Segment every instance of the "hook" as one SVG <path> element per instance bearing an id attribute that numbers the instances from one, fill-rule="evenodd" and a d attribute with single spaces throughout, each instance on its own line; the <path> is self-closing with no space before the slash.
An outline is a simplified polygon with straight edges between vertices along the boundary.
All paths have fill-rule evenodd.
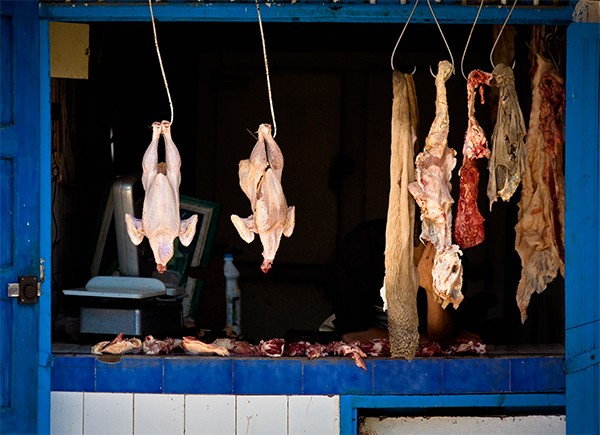
<path id="1" fill-rule="evenodd" d="M 390 62 L 392 70 L 393 72 L 394 68 L 394 67 L 393 63 L 396 50 L 403 35 L 405 31 L 407 26 L 410 21 L 415 10 L 419 0 L 415 0 L 415 3 L 411 12 L 408 17 L 407 21 L 406 22 L 396 43 L 391 56 Z M 414 66 L 414 68 L 411 74 L 414 74 L 416 70 L 416 66 Z"/>
<path id="2" fill-rule="evenodd" d="M 448 51 L 449 52 L 452 66 L 452 75 L 455 72 L 454 61 L 451 50 L 440 26 L 436 16 L 430 3 L 430 0 L 426 0 L 432 15 L 444 42 Z M 430 73 L 431 73 L 434 78 L 436 76 L 433 74 L 431 66 L 430 67 Z"/>
<path id="3" fill-rule="evenodd" d="M 464 79 L 468 80 L 466 76 L 465 75 L 463 65 L 468 46 L 474 29 L 479 17 L 482 7 L 484 3 L 484 0 L 481 0 L 475 19 L 473 23 L 466 43 L 461 60 L 461 73 Z"/>
<path id="4" fill-rule="evenodd" d="M 490 53 L 490 62 L 492 66 L 492 68 L 496 68 L 493 62 L 493 53 L 502 33 L 505 27 L 508 22 L 511 15 L 516 5 L 518 0 L 515 0 L 503 24 L 497 36 Z M 513 60 L 513 68 L 515 63 Z"/>
<path id="5" fill-rule="evenodd" d="M 556 34 L 558 30 L 558 25 L 555 25 L 554 31 L 548 32 L 544 38 L 544 41 L 546 45 L 546 49 L 549 57 L 552 62 L 557 70 L 559 70 L 560 63 L 561 61 L 561 57 L 560 50 L 558 51 L 557 60 L 554 55 L 551 44 L 554 40 L 556 48 Z"/>

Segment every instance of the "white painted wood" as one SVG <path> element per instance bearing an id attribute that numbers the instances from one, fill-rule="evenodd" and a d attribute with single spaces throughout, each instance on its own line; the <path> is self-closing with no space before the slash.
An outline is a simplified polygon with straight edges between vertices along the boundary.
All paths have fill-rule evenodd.
<path id="1" fill-rule="evenodd" d="M 288 396 L 288 421 L 289 435 L 305 434 L 334 435 L 338 435 L 340 430 L 339 413 L 339 396 Z"/>
<path id="2" fill-rule="evenodd" d="M 83 431 L 85 435 L 105 434 L 109 435 L 120 434 L 118 435 L 133 434 L 133 394 L 129 393 L 83 393 L 83 404 L 84 414 Z"/>
<path id="3" fill-rule="evenodd" d="M 359 427 L 359 433 L 364 434 L 391 435 L 401 433 L 405 435 L 426 433 L 430 435 L 453 434 L 461 435 L 472 434 L 498 435 L 511 434 L 526 434 L 530 435 L 537 434 L 543 435 L 562 434 L 566 433 L 566 420 L 564 415 L 532 415 L 527 416 L 481 417 L 389 417 L 381 419 L 377 417 L 367 417 Z"/>
<path id="4" fill-rule="evenodd" d="M 231 395 L 185 395 L 185 435 L 230 435 L 235 434 L 236 419 L 235 396 Z"/>
<path id="5" fill-rule="evenodd" d="M 237 415 L 236 419 L 237 425 L 235 435 L 284 435 L 288 433 L 287 428 L 287 414 L 288 400 L 287 396 L 280 396 L 276 395 L 268 396 L 243 396 L 241 395 L 236 397 L 236 403 Z"/>
<path id="6" fill-rule="evenodd" d="M 83 392 L 60 392 L 56 391 L 51 393 L 51 409 L 50 413 L 51 417 L 51 434 L 58 435 L 83 434 Z"/>
<path id="7" fill-rule="evenodd" d="M 135 394 L 133 403 L 134 423 L 134 434 L 138 435 L 161 434 L 184 434 L 184 395 L 144 394 Z"/>

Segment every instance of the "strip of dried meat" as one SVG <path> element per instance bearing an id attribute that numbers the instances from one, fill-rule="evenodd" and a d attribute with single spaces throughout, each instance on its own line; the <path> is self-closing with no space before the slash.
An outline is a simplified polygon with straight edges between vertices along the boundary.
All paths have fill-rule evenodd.
<path id="1" fill-rule="evenodd" d="M 489 161 L 489 177 L 487 191 L 491 209 L 498 196 L 504 201 L 508 202 L 519 186 L 525 170 L 525 144 L 526 130 L 525 123 L 516 92 L 514 74 L 512 68 L 500 63 L 494 68 L 493 72 L 495 85 L 499 88 L 499 97 L 496 123 L 491 137 L 492 151 Z"/>
<path id="2" fill-rule="evenodd" d="M 475 96 L 478 89 L 482 105 L 484 101 L 484 85 L 490 86 L 493 78 L 492 74 L 478 70 L 474 70 L 468 75 L 467 87 L 468 124 L 463 149 L 463 162 L 459 172 L 460 178 L 460 193 L 454 227 L 454 237 L 457 244 L 464 249 L 478 245 L 485 240 L 484 219 L 479 210 L 477 203 L 479 187 L 478 187 L 480 175 L 476 160 L 489 157 L 490 153 L 485 133 L 475 118 Z"/>
<path id="3" fill-rule="evenodd" d="M 419 339 L 417 306 L 418 274 L 413 261 L 414 253 L 414 227 L 415 203 L 409 192 L 409 184 L 414 181 L 414 145 L 416 138 L 416 107 L 410 103 L 416 101 L 412 76 L 394 70 L 393 77 L 392 137 L 391 143 L 389 202 L 386 227 L 385 266 L 384 286 L 381 292 L 388 312 L 388 326 L 393 357 L 414 358 Z"/>
<path id="4" fill-rule="evenodd" d="M 436 250 L 432 274 L 434 279 L 433 292 L 436 299 L 444 308 L 450 303 L 457 309 L 462 299 L 462 263 L 460 259 L 461 252 L 457 245 L 452 245 L 452 216 L 451 207 L 454 201 L 451 195 L 451 175 L 456 163 L 456 151 L 448 147 L 449 117 L 445 83 L 453 71 L 452 65 L 446 61 L 440 61 L 436 78 L 436 115 L 426 139 L 424 149 L 416 158 L 416 180 L 409 185 L 410 192 L 414 197 L 421 210 L 422 229 L 420 238 L 423 242 L 431 240 Z"/>
<path id="5" fill-rule="evenodd" d="M 565 203 L 563 154 L 564 150 L 564 125 L 565 93 L 564 80 L 558 73 L 551 62 L 536 53 L 534 58 L 532 88 L 532 106 L 526 142 L 526 170 L 523 176 L 521 196 L 519 203 L 518 221 L 515 227 L 516 233 L 515 247 L 521 259 L 522 271 L 517 290 L 516 299 L 521 315 L 521 321 L 526 322 L 527 310 L 532 294 L 543 292 L 549 283 L 555 279 L 559 271 L 564 277 L 564 211 Z"/>

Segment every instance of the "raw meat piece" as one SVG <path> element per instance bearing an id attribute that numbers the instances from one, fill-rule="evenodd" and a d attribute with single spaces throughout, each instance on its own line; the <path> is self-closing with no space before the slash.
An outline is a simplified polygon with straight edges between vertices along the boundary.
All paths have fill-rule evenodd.
<path id="1" fill-rule="evenodd" d="M 513 69 L 503 64 L 498 64 L 494 69 L 493 73 L 495 83 L 499 90 L 498 109 L 496 123 L 491 137 L 492 145 L 492 151 L 489 163 L 489 178 L 487 192 L 491 209 L 498 196 L 504 201 L 508 202 L 521 182 L 522 177 L 525 170 L 525 142 L 526 130 L 525 123 L 516 92 Z"/>
<path id="2" fill-rule="evenodd" d="M 421 344 L 417 352 L 417 356 L 422 357 L 426 357 L 439 356 L 444 355 L 444 352 L 440 345 L 436 342 L 431 342 L 429 343 Z"/>
<path id="3" fill-rule="evenodd" d="M 413 260 L 414 254 L 414 227 L 415 203 L 408 190 L 409 185 L 414 179 L 414 144 L 416 140 L 416 97 L 414 93 L 414 83 L 411 75 L 393 71 L 393 95 L 390 170 L 390 187 L 386 229 L 385 266 L 384 284 L 382 294 L 388 313 L 388 326 L 391 344 L 391 352 L 394 357 L 413 358 L 417 349 L 419 336 L 418 329 L 418 318 L 416 297 L 418 289 L 418 274 Z"/>
<path id="4" fill-rule="evenodd" d="M 310 359 L 315 359 L 320 357 L 324 357 L 328 355 L 327 348 L 325 345 L 318 343 L 308 344 L 306 351 L 306 356 Z"/>
<path id="5" fill-rule="evenodd" d="M 163 121 L 162 124 L 157 122 L 152 124 L 153 131 L 152 140 L 144 155 L 142 163 L 143 172 L 142 182 L 145 193 L 142 215 L 142 219 L 137 219 L 126 212 L 125 219 L 129 236 L 132 242 L 137 246 L 142 242 L 144 235 L 148 238 L 156 262 L 158 273 L 164 273 L 167 264 L 174 254 L 173 242 L 177 236 L 184 246 L 189 246 L 193 239 L 198 218 L 195 214 L 184 220 L 180 221 L 179 198 L 179 189 L 181 178 L 180 170 L 181 162 L 180 155 L 171 137 L 169 121 Z M 165 162 L 158 163 L 158 141 L 162 133 L 165 144 Z"/>
<path id="6" fill-rule="evenodd" d="M 295 207 L 287 205 L 281 182 L 284 159 L 280 149 L 271 134 L 271 126 L 267 124 L 260 124 L 258 131 L 258 140 L 252 151 L 249 159 L 240 161 L 238 171 L 240 187 L 249 199 L 251 203 L 252 214 L 247 218 L 243 219 L 235 214 L 231 215 L 231 220 L 243 240 L 250 244 L 254 239 L 255 233 L 259 235 L 263 248 L 261 270 L 266 273 L 270 270 L 280 243 L 282 233 L 288 238 L 292 235 L 295 223 Z"/>
<path id="7" fill-rule="evenodd" d="M 385 339 L 374 339 L 359 343 L 359 346 L 364 353 L 368 356 L 375 357 L 387 357 L 391 355 L 390 349 L 390 345 L 389 340 Z"/>
<path id="8" fill-rule="evenodd" d="M 448 347 L 445 352 L 446 355 L 483 355 L 487 353 L 487 349 L 486 345 L 478 341 L 468 340 L 460 340 Z"/>
<path id="9" fill-rule="evenodd" d="M 361 369 L 366 370 L 366 365 L 363 359 L 368 356 L 359 348 L 359 342 L 355 342 L 350 344 L 345 343 L 341 341 L 335 341 L 327 344 L 327 350 L 334 355 L 343 356 L 347 356 L 351 357 L 355 361 L 355 365 Z"/>
<path id="10" fill-rule="evenodd" d="M 431 241 L 436 249 L 432 273 L 434 277 L 433 294 L 444 309 L 451 302 L 456 309 L 462 300 L 462 264 L 459 256 L 461 252 L 456 245 L 452 245 L 452 219 L 451 208 L 453 201 L 451 194 L 451 175 L 456 163 L 455 151 L 447 145 L 449 126 L 449 119 L 445 83 L 453 71 L 452 65 L 446 61 L 441 61 L 438 66 L 438 72 L 436 78 L 436 115 L 425 142 L 424 150 L 416 157 L 416 180 L 409 185 L 410 192 L 414 197 L 421 210 L 422 229 L 420 238 L 422 242 Z"/>
<path id="11" fill-rule="evenodd" d="M 155 339 L 152 335 L 147 335 L 142 345 L 143 353 L 149 355 L 157 355 L 161 353 L 170 354 L 172 350 L 182 346 L 182 339 L 175 339 L 168 337 L 166 339 L 162 340 Z"/>
<path id="12" fill-rule="evenodd" d="M 285 340 L 281 338 L 276 338 L 268 340 L 261 340 L 258 345 L 259 355 L 273 357 L 281 357 L 283 354 L 285 344 Z"/>
<path id="13" fill-rule="evenodd" d="M 116 355 L 121 354 L 134 353 L 136 354 L 142 351 L 142 342 L 139 338 L 124 339 L 123 334 L 119 333 L 112 341 L 102 341 L 93 346 L 91 352 L 93 354 L 114 354 Z"/>
<path id="14" fill-rule="evenodd" d="M 305 356 L 307 352 L 308 347 L 310 343 L 303 341 L 299 341 L 297 342 L 289 343 L 285 345 L 284 355 L 292 357 L 299 356 Z"/>
<path id="15" fill-rule="evenodd" d="M 474 70 L 468 75 L 467 87 L 468 124 L 463 149 L 463 162 L 459 172 L 460 178 L 460 193 L 454 227 L 454 235 L 456 243 L 461 247 L 465 249 L 482 243 L 486 237 L 483 225 L 484 219 L 477 206 L 479 175 L 479 170 L 475 159 L 488 158 L 490 154 L 484 131 L 479 125 L 475 117 L 475 99 L 476 91 L 479 90 L 482 105 L 484 101 L 484 84 L 489 86 L 494 75 L 478 70 Z"/>
<path id="16" fill-rule="evenodd" d="M 462 248 L 465 249 L 475 246 L 481 243 L 485 240 L 484 219 L 478 208 L 477 201 L 479 188 L 478 187 L 480 173 L 477 166 L 477 162 L 471 159 L 464 157 L 460 172 L 460 193 L 454 228 L 454 235 L 456 243 Z"/>
<path id="17" fill-rule="evenodd" d="M 205 355 L 214 354 L 222 356 L 229 356 L 230 354 L 228 350 L 223 347 L 216 345 L 203 342 L 194 337 L 188 336 L 184 336 L 182 346 L 186 353 L 193 355 Z"/>
<path id="18" fill-rule="evenodd" d="M 555 69 L 552 63 L 538 54 L 534 55 L 532 93 L 532 105 L 526 142 L 526 169 L 522 179 L 522 189 L 519 204 L 518 221 L 515 227 L 516 233 L 515 247 L 521 259 L 522 273 L 517 290 L 516 299 L 521 315 L 521 321 L 525 322 L 527 315 L 527 309 L 532 294 L 544 291 L 548 283 L 555 279 L 559 271 L 564 277 L 564 212 L 565 202 L 563 157 L 564 147 L 564 123 L 565 95 L 564 80 Z"/>

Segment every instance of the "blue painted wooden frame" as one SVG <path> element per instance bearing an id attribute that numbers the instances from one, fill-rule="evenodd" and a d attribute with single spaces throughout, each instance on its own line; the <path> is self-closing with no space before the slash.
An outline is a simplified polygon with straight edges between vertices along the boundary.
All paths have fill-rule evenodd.
<path id="1" fill-rule="evenodd" d="M 358 431 L 358 425 L 359 409 L 401 409 L 405 412 L 414 412 L 415 416 L 419 414 L 419 410 L 451 407 L 460 409 L 487 408 L 494 408 L 500 410 L 508 410 L 507 413 L 519 411 L 547 413 L 554 410 L 561 412 L 565 405 L 565 395 L 560 393 L 548 393 L 544 394 L 482 394 L 476 395 L 470 394 L 446 396 L 440 395 L 379 396 L 345 395 L 340 397 L 340 433 L 344 435 L 355 435 Z"/>
<path id="2" fill-rule="evenodd" d="M 566 167 L 567 224 L 566 229 L 566 273 L 567 301 L 566 318 L 567 368 L 581 373 L 567 381 L 567 431 L 571 433 L 600 432 L 598 409 L 598 365 L 590 361 L 593 356 L 597 359 L 600 338 L 599 307 L 589 303 L 589 294 L 597 303 L 600 284 L 596 268 L 599 262 L 598 198 L 600 194 L 598 137 L 594 137 L 587 155 L 581 149 L 567 146 Z M 565 399 L 560 393 L 520 394 L 405 396 L 390 394 L 378 396 L 343 395 L 341 399 L 341 433 L 355 433 L 357 409 L 374 408 L 428 406 L 453 406 L 458 402 L 470 406 L 492 406 L 501 402 L 523 410 L 564 405 Z M 567 142 L 572 143 L 591 142 L 581 136 L 586 131 L 598 135 L 598 117 L 592 118 L 588 109 L 598 105 L 598 37 L 595 43 L 579 47 L 570 44 L 567 62 Z M 275 3 L 261 9 L 261 17 L 266 22 L 322 22 L 405 23 L 412 5 L 401 5 L 379 0 L 375 5 L 358 3 Z M 149 21 L 147 2 L 115 1 L 81 3 L 77 1 L 66 3 L 41 3 L 40 9 L 41 20 L 83 22 L 106 21 Z M 256 12 L 252 3 L 225 2 L 214 3 L 171 1 L 155 5 L 154 14 L 158 21 L 214 22 L 256 22 Z M 571 16 L 576 0 L 572 0 L 568 6 L 548 7 L 526 6 L 514 9 L 510 23 L 530 25 L 537 24 L 581 26 L 571 24 Z M 477 6 L 436 4 L 434 9 L 441 24 L 471 24 L 477 12 Z M 483 8 L 478 23 L 483 24 L 498 24 L 504 21 L 508 8 L 491 5 Z M 410 22 L 416 24 L 432 24 L 432 17 L 425 4 L 420 4 Z M 49 208 L 47 186 L 42 191 L 43 230 L 49 232 Z M 42 133 L 48 133 L 50 115 L 48 98 L 42 96 Z M 591 317 L 582 325 L 578 321 L 580 309 L 586 305 Z M 48 166 L 49 144 L 42 140 L 42 163 Z M 41 47 L 48 47 L 47 23 L 41 27 Z M 42 54 L 42 85 L 48 72 L 46 55 Z M 586 62 L 596 60 L 596 69 L 586 68 Z M 49 240 L 45 239 L 42 248 L 48 257 Z M 593 371 L 574 370 L 580 364 Z M 592 231 L 582 238 L 582 227 Z M 594 90 L 584 89 L 588 83 L 595 84 Z M 584 373 L 593 373 L 591 380 L 585 377 Z M 590 281 L 590 271 L 596 271 Z"/>

